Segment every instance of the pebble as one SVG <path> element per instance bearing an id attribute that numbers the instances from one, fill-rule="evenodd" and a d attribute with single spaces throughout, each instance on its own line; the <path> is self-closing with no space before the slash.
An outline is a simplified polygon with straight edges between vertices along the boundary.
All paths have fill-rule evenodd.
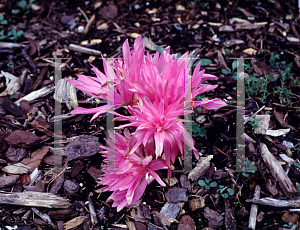
<path id="1" fill-rule="evenodd" d="M 78 33 L 83 33 L 84 29 L 84 27 L 83 26 L 79 26 L 78 29 Z"/>

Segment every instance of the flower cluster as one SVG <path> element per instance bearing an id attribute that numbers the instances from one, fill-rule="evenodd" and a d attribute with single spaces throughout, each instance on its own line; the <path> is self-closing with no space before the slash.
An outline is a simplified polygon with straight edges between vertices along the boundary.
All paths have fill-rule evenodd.
<path id="1" fill-rule="evenodd" d="M 171 166 L 179 156 L 184 159 L 185 155 L 184 146 L 189 146 L 193 151 L 196 157 L 198 157 L 197 151 L 194 146 L 194 141 L 186 129 L 180 117 L 192 112 L 193 107 L 201 106 L 207 109 L 219 109 L 227 104 L 219 100 L 192 101 L 192 99 L 209 90 L 215 89 L 217 85 L 201 84 L 207 80 L 214 80 L 218 77 L 200 71 L 200 63 L 196 65 L 193 75 L 189 76 L 188 52 L 176 60 L 176 55 L 169 55 L 170 47 L 165 48 L 161 54 L 157 51 L 155 55 L 145 54 L 145 48 L 142 42 L 142 36 L 135 39 L 134 50 L 130 50 L 127 39 L 123 45 L 123 59 L 114 60 L 114 67 L 110 66 L 107 60 L 103 59 L 105 74 L 93 66 L 96 77 L 77 75 L 79 80 L 68 80 L 74 86 L 92 97 L 107 100 L 107 104 L 93 109 L 88 109 L 79 107 L 72 111 L 72 114 L 94 114 L 92 120 L 104 113 L 109 112 L 117 116 L 115 120 L 130 122 L 115 129 L 122 129 L 128 126 L 136 127 L 135 132 L 131 134 L 126 128 L 123 135 L 116 133 L 109 133 L 111 139 L 106 140 L 110 147 L 101 146 L 105 151 L 101 152 L 108 158 L 111 154 L 115 156 L 115 166 L 113 171 L 107 171 L 102 178 L 99 178 L 99 184 L 104 185 L 103 191 L 114 191 L 108 199 L 114 201 L 113 206 L 119 210 L 137 201 L 142 195 L 147 185 L 155 179 L 160 185 L 166 186 L 155 171 L 164 168 L 169 168 L 168 175 L 171 175 Z M 122 107 L 128 108 L 130 116 L 125 116 L 113 111 Z"/>

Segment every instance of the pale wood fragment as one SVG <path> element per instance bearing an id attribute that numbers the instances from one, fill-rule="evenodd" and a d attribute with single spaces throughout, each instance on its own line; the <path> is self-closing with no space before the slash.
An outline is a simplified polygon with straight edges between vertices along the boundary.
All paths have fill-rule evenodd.
<path id="1" fill-rule="evenodd" d="M 210 167 L 210 162 L 213 157 L 213 155 L 209 155 L 206 157 L 201 157 L 198 162 L 196 166 L 193 170 L 191 170 L 188 176 L 188 179 L 192 179 L 190 180 L 194 181 L 205 174 L 206 172 Z"/>
<path id="2" fill-rule="evenodd" d="M 264 198 L 258 199 L 249 199 L 245 201 L 250 202 L 252 202 L 258 204 L 270 206 L 282 208 L 290 208 L 288 207 L 295 208 L 300 208 L 300 198 L 291 200 L 280 200 L 268 197 Z"/>
<path id="3" fill-rule="evenodd" d="M 0 48 L 3 49 L 9 49 L 18 48 L 22 48 L 26 46 L 24 44 L 20 44 L 7 42 L 0 42 Z"/>
<path id="4" fill-rule="evenodd" d="M 287 176 L 278 160 L 272 155 L 265 144 L 261 144 L 260 148 L 261 150 L 261 156 L 266 164 L 275 180 L 278 181 L 279 184 L 281 188 L 287 197 L 292 197 L 292 194 L 296 193 L 296 189 L 292 183 L 289 177 Z"/>
<path id="5" fill-rule="evenodd" d="M 30 102 L 34 100 L 45 96 L 53 92 L 54 92 L 55 86 L 53 85 L 49 85 L 47 86 L 42 88 L 36 91 L 34 91 L 21 98 L 15 102 L 19 107 L 22 100 L 28 100 L 26 101 Z"/>
<path id="6" fill-rule="evenodd" d="M 255 230 L 256 226 L 257 216 L 258 209 L 258 205 L 254 203 L 251 206 L 250 212 L 248 225 L 248 229 L 250 229 Z M 261 189 L 259 185 L 256 185 L 254 193 L 253 199 L 259 199 L 260 197 L 260 195 Z"/>
<path id="7" fill-rule="evenodd" d="M 93 204 L 91 197 L 94 194 L 90 193 L 89 197 L 88 195 L 88 200 L 89 204 L 88 205 L 91 218 L 92 225 L 96 225 L 98 223 L 97 216 L 94 205 Z"/>
<path id="8" fill-rule="evenodd" d="M 57 208 L 66 208 L 70 207 L 71 204 L 68 199 L 49 193 L 33 192 L 17 192 L 13 193 L 0 193 L 0 204 L 24 206 L 35 207 Z"/>
<path id="9" fill-rule="evenodd" d="M 45 213 L 40 212 L 39 210 L 35 208 L 31 208 L 31 210 L 35 213 L 43 220 L 50 225 L 51 225 L 52 228 L 55 229 L 57 228 L 52 221 L 50 217 L 50 216 Z"/>
<path id="10" fill-rule="evenodd" d="M 69 50 L 73 50 L 74 51 L 88 54 L 98 56 L 102 55 L 101 54 L 101 52 L 97 50 L 88 48 L 73 44 L 70 44 L 68 47 Z"/>

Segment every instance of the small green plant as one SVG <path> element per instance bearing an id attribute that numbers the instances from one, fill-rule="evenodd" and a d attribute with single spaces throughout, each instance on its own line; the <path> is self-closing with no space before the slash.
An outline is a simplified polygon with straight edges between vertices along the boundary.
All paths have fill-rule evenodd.
<path id="1" fill-rule="evenodd" d="M 293 164 L 295 166 L 299 168 L 300 170 L 300 164 L 294 161 Z"/>
<path id="2" fill-rule="evenodd" d="M 217 182 L 211 182 L 210 184 L 210 180 L 209 178 L 205 178 L 205 180 L 199 180 L 198 183 L 201 187 L 205 187 L 205 189 L 210 190 L 208 189 L 213 188 L 217 187 L 218 183 L 217 185 Z"/>
<path id="3" fill-rule="evenodd" d="M 232 75 L 233 79 L 237 80 L 237 72 L 235 70 L 237 69 L 238 65 L 239 64 L 237 60 L 236 60 L 232 62 L 232 68 L 231 70 L 228 66 L 227 69 L 228 70 L 222 69 L 222 73 L 225 75 Z"/>
<path id="4" fill-rule="evenodd" d="M 17 30 L 13 29 L 6 34 L 8 35 L 4 35 L 4 30 L 1 30 L 0 33 L 0 40 L 7 39 L 13 40 L 17 40 L 24 34 L 23 30 L 15 31 Z"/>
<path id="5" fill-rule="evenodd" d="M 195 138 L 199 136 L 201 137 L 205 137 L 207 132 L 207 130 L 203 127 L 201 127 L 201 125 L 195 122 L 196 117 L 200 112 L 201 114 L 201 108 L 195 108 L 196 112 L 192 113 L 191 115 L 194 122 L 192 124 L 192 137 Z M 197 101 L 201 101 L 204 97 L 204 95 L 200 95 L 196 97 Z"/>
<path id="6" fill-rule="evenodd" d="M 251 125 L 253 131 L 255 127 L 259 127 L 260 126 L 259 123 L 259 119 L 257 119 L 251 118 L 249 122 L 250 126 Z"/>
<path id="7" fill-rule="evenodd" d="M 226 54 L 230 54 L 231 53 L 230 49 L 226 48 L 224 49 L 225 53 Z"/>
<path id="8" fill-rule="evenodd" d="M 22 10 L 24 13 L 24 15 L 28 14 L 30 12 L 31 4 L 36 0 L 29 0 L 29 2 L 28 4 L 26 0 L 22 0 L 18 2 L 17 1 L 17 6 L 20 8 L 14 9 L 12 10 L 12 14 L 17 14 L 21 12 Z"/>
<path id="9" fill-rule="evenodd" d="M 201 67 L 206 66 L 210 66 L 208 65 L 212 64 L 212 61 L 208 59 L 201 59 L 197 61 L 193 64 L 194 68 L 200 61 L 201 63 Z"/>
<path id="10" fill-rule="evenodd" d="M 233 196 L 234 194 L 234 190 L 231 188 L 226 188 L 222 185 L 219 185 L 219 189 L 218 190 L 219 193 L 218 193 L 215 194 L 216 199 L 219 195 L 219 194 L 220 193 L 221 194 L 221 198 L 222 197 L 225 199 L 229 197 L 229 196 Z"/>
<path id="11" fill-rule="evenodd" d="M 245 166 L 242 168 L 243 172 L 242 175 L 245 177 L 249 177 L 249 173 L 255 173 L 257 169 L 258 168 L 254 165 L 252 165 L 252 162 L 248 160 L 247 159 L 244 163 Z"/>
<path id="12" fill-rule="evenodd" d="M 8 23 L 8 22 L 4 17 L 3 15 L 0 15 L 0 24 L 3 25 L 7 25 Z"/>
<path id="13" fill-rule="evenodd" d="M 192 125 L 192 137 L 198 137 L 196 136 L 204 137 L 206 136 L 207 130 L 203 127 L 200 126 L 200 124 L 193 122 Z"/>
<path id="14" fill-rule="evenodd" d="M 300 184 L 298 184 L 297 189 L 297 193 L 300 193 Z"/>
<path id="15" fill-rule="evenodd" d="M 195 4 L 197 4 L 201 5 L 202 9 L 205 9 L 209 4 L 210 3 L 205 1 L 199 0 L 194 0 Z"/>
<path id="16" fill-rule="evenodd" d="M 289 224 L 284 224 L 283 227 L 285 228 L 289 228 L 296 229 L 297 227 L 297 225 L 292 223 L 292 222 L 287 223 Z"/>
<path id="17" fill-rule="evenodd" d="M 272 54 L 269 60 L 270 63 L 272 67 L 274 67 L 278 66 L 278 62 L 275 60 L 279 60 L 280 59 L 280 55 L 278 54 Z"/>
<path id="18" fill-rule="evenodd" d="M 295 78 L 292 72 L 293 63 L 292 62 L 288 64 L 284 61 L 279 62 L 280 56 L 279 54 L 272 54 L 269 60 L 270 65 L 275 70 L 263 76 L 259 76 L 254 70 L 254 67 L 247 63 L 245 65 L 245 70 L 247 70 L 249 74 L 249 78 L 245 78 L 246 87 L 245 88 L 247 94 L 251 96 L 260 96 L 259 99 L 262 103 L 266 100 L 269 95 L 273 95 L 273 96 L 277 95 L 281 103 L 289 103 L 292 95 L 292 88 L 300 87 L 300 78 Z M 280 83 L 279 85 L 275 85 L 279 77 Z"/>

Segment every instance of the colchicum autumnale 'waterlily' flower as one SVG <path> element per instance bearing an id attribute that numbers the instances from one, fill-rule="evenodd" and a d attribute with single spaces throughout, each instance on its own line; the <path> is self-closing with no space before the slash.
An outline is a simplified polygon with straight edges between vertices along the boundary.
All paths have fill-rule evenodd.
<path id="1" fill-rule="evenodd" d="M 113 200 L 113 207 L 117 207 L 117 212 L 135 202 L 141 197 L 145 190 L 147 185 L 151 183 L 155 178 L 161 186 L 166 186 L 164 182 L 160 178 L 155 171 L 166 167 L 163 159 L 153 159 L 153 154 L 152 154 L 141 147 L 127 157 L 127 145 L 130 139 L 130 133 L 125 130 L 123 137 L 121 134 L 109 132 L 112 139 L 115 134 L 115 141 L 113 144 L 111 140 L 106 141 L 112 146 L 116 148 L 100 146 L 107 151 L 101 151 L 105 157 L 114 150 L 115 158 L 115 170 L 107 173 L 100 179 L 99 184 L 107 186 L 101 189 L 103 191 L 114 191 L 108 199 L 108 201 Z"/>
<path id="2" fill-rule="evenodd" d="M 142 42 L 142 37 L 140 36 L 134 41 L 134 49 L 130 50 L 127 39 L 123 45 L 123 59 L 114 60 L 114 67 L 110 66 L 107 60 L 103 59 L 104 70 L 105 74 L 93 67 L 96 77 L 78 75 L 78 80 L 69 80 L 74 86 L 92 97 L 107 100 L 107 104 L 93 109 L 77 108 L 70 113 L 75 114 L 94 114 L 92 120 L 101 114 L 109 112 L 117 116 L 114 120 L 129 121 L 130 123 L 117 127 L 122 128 L 132 126 L 137 128 L 131 136 L 128 131 L 124 132 L 125 136 L 115 133 L 115 144 L 111 139 L 107 140 L 111 147 L 101 147 L 107 151 L 101 152 L 107 157 L 115 155 L 115 171 L 106 171 L 105 175 L 100 179 L 99 184 L 106 186 L 101 191 L 114 191 L 108 199 L 114 201 L 113 205 L 118 211 L 136 201 L 141 197 L 147 185 L 155 179 L 164 187 L 164 184 L 155 171 L 168 166 L 168 176 L 171 176 L 171 166 L 175 161 L 177 157 L 185 158 L 184 144 L 188 145 L 193 151 L 196 157 L 198 157 L 197 151 L 194 146 L 194 141 L 189 133 L 185 130 L 184 120 L 179 117 L 192 113 L 192 109 L 197 106 L 201 106 L 207 109 L 219 109 L 227 104 L 217 99 L 202 101 L 196 101 L 190 100 L 205 92 L 215 89 L 217 85 L 202 84 L 207 80 L 214 80 L 218 77 L 200 71 L 200 62 L 195 68 L 193 74 L 189 75 L 190 66 L 187 53 L 183 55 L 177 60 L 175 55 L 169 55 L 170 47 L 165 48 L 161 54 L 157 51 L 155 55 L 145 54 L 145 47 Z M 113 111 L 121 107 L 127 108 L 131 116 L 125 116 Z"/>

